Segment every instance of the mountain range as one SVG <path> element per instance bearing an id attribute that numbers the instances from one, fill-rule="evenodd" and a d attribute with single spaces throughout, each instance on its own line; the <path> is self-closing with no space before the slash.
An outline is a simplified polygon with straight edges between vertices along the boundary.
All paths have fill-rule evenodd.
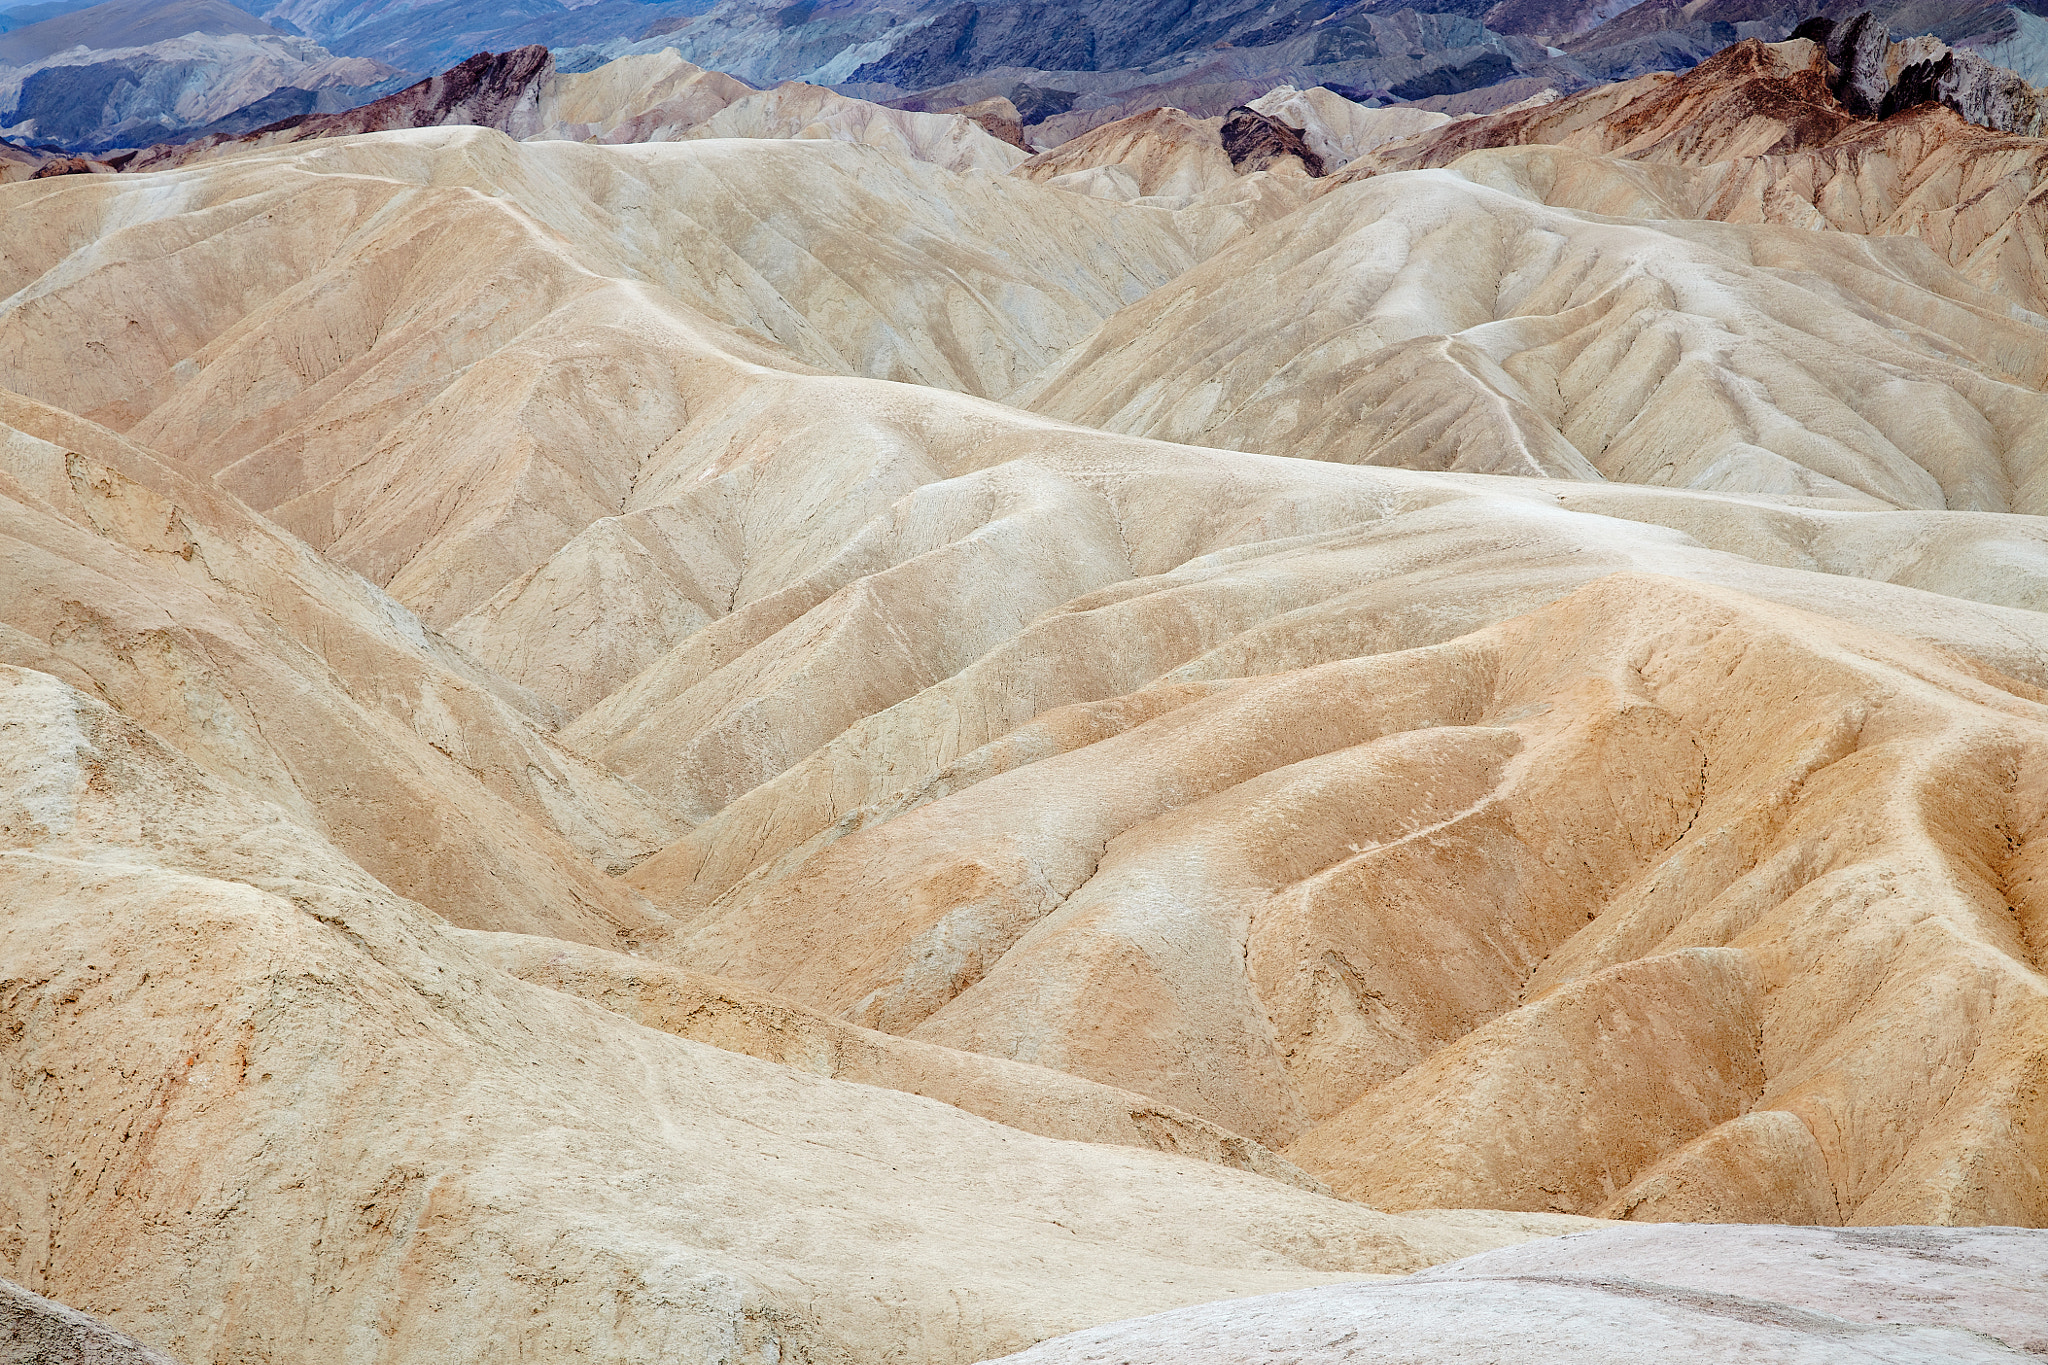
<path id="1" fill-rule="evenodd" d="M 49 1 L 0 10 L 0 134 L 62 152 L 107 151 L 256 128 L 287 117 L 341 112 L 483 52 L 544 45 L 563 72 L 587 70 L 617 57 L 666 50 L 759 87 L 794 80 L 914 111 L 943 111 L 1002 97 L 1016 110 L 1033 146 L 1049 147 L 1104 123 L 1163 105 L 1214 118 L 1282 86 L 1329 89 L 1366 105 L 1406 103 L 1453 113 L 1490 111 L 1549 89 L 1566 93 L 1659 70 L 1681 71 L 1739 38 L 1781 39 L 1816 12 L 1764 0 L 1647 0 L 1628 8 L 1609 0 L 1300 0 L 1198 0 L 1166 7 L 1119 0 L 1035 0 L 983 5 L 967 0 L 810 0 L 786 5 L 747 0 L 608 0 L 573 6 L 555 0 L 346 3 L 328 0 L 118 0 L 87 7 Z M 2048 20 L 2021 6 L 1904 0 L 1873 11 L 1902 38 L 1926 34 L 2038 83 L 2048 82 Z M 1833 0 L 1817 16 L 1843 20 L 1865 6 Z"/>

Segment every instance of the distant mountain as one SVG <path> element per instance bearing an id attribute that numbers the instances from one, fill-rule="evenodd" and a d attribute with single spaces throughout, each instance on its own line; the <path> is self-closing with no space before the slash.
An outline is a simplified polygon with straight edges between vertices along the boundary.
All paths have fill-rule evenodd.
<path id="1" fill-rule="evenodd" d="M 649 37 L 666 25 L 707 11 L 712 0 L 598 0 L 567 4 L 556 0 L 307 0 L 241 0 L 247 10 L 276 26 L 311 37 L 336 53 L 372 58 L 417 71 L 441 71 L 480 51 L 500 52 L 533 43 L 564 50 L 591 45 L 622 44 Z"/>
<path id="2" fill-rule="evenodd" d="M 1789 4 L 1782 0 L 1306 0 L 704 0 L 364 0 L 124 0 L 56 14 L 66 0 L 0 14 L 41 19 L 0 34 L 0 131 L 74 149 L 101 149 L 253 130 L 279 118 L 340 112 L 482 53 L 545 46 L 561 72 L 587 71 L 619 56 L 674 50 L 687 61 L 763 87 L 794 79 L 909 111 L 944 112 L 1005 99 L 1016 111 L 1032 147 L 1051 147 L 1097 127 L 1162 106 L 1219 118 L 1278 87 L 1325 88 L 1368 106 L 1414 103 L 1444 113 L 1488 113 L 1550 90 L 1564 94 L 1657 71 L 1684 71 L 1740 39 L 1782 40 L 1807 18 L 1845 19 L 1864 7 L 1852 0 Z M 2048 1 L 1890 0 L 1873 11 L 1892 39 L 1926 34 L 2015 71 L 2031 83 L 2048 83 Z"/>
<path id="3" fill-rule="evenodd" d="M 287 33 L 221 0 L 114 0 L 50 16 L 0 35 L 0 133 L 70 150 L 98 150 L 158 142 L 223 119 L 252 104 L 297 99 L 344 109 L 406 84 L 413 74 L 374 59 L 338 55 L 302 35 Z M 14 12 L 24 16 L 51 7 L 38 6 Z"/>

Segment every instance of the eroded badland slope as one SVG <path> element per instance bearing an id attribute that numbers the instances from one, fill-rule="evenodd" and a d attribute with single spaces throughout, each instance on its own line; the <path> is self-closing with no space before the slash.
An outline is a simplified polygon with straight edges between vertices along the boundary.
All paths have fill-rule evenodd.
<path id="1" fill-rule="evenodd" d="M 1348 147 L 1338 174 L 1215 162 L 1198 121 L 1160 116 L 1058 166 L 792 86 L 750 97 L 668 60 L 552 86 L 544 136 L 438 126 L 213 149 L 183 167 L 0 185 L 0 1274 L 186 1360 L 981 1360 L 1082 1328 L 1236 1296 L 1315 1290 L 1257 1310 L 1287 1333 L 1367 1310 L 1327 1287 L 1615 1220 L 1854 1225 L 2048 1223 L 2048 339 L 2035 204 L 2043 143 L 1924 109 L 1879 122 L 1844 113 L 1804 40 L 1522 112 L 1389 131 L 1304 95 L 1303 144 Z M 1237 1350 L 1199 1315 L 1100 1345 L 1154 1354 Z M 1989 1279 L 1941 1322 L 2024 1350 Z M 1482 1266 L 1400 1291 L 1468 1298 Z M 1527 1310 L 1579 1312 L 1577 1280 Z"/>

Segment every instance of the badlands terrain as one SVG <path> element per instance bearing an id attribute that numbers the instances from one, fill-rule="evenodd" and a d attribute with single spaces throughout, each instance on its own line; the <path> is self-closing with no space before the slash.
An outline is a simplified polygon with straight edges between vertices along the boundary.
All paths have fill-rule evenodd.
<path id="1" fill-rule="evenodd" d="M 1632 1360 L 1641 1341 L 1700 1360 L 2024 1360 L 2048 1343 L 2048 595 L 2048 142 L 2013 130 L 1947 48 L 1883 43 L 1864 25 L 1466 119 L 1285 86 L 1223 116 L 1148 110 L 1032 152 L 1013 101 L 920 113 L 795 83 L 763 91 L 662 52 L 566 73 L 538 48 L 493 56 L 361 109 L 181 144 L 130 170 L 0 184 L 0 1277 L 0 1316 L 37 1357 L 242 1362 L 1206 1360 Z"/>

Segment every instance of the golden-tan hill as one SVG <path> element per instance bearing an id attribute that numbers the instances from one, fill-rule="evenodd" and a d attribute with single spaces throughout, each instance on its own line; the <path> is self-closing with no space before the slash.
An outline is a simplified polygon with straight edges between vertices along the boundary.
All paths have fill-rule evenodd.
<path id="1" fill-rule="evenodd" d="M 1947 265 L 1922 240 L 1659 217 L 1640 203 L 1594 212 L 1546 203 L 1541 169 L 1577 153 L 1531 148 L 1473 154 L 1454 170 L 1371 177 L 1341 188 L 1214 256 L 1116 315 L 1011 399 L 1050 416 L 1135 435 L 1355 463 L 1626 482 L 1827 499 L 1848 505 L 2034 512 L 2048 510 L 2040 443 L 2048 431 L 2048 329 L 2041 318 Z M 1622 182 L 1629 163 L 1584 158 L 1593 174 Z"/>
<path id="2" fill-rule="evenodd" d="M 1461 168 L 1481 180 L 1517 175 L 1555 205 L 1620 216 L 1694 218 L 1918 238 L 1966 278 L 2034 312 L 2048 311 L 2048 284 L 2041 267 L 2048 217 L 2039 188 L 2048 159 L 2048 140 L 1997 132 L 1968 122 L 1939 103 L 1925 103 L 1880 121 L 1857 119 L 1828 91 L 1826 55 L 1802 38 L 1772 46 L 1745 40 L 1684 75 L 1650 75 L 1541 107 L 1461 122 L 1352 166 L 1346 175 L 1359 178 L 1383 169 L 1450 165 L 1484 149 L 1554 147 L 1576 154 L 1477 156 Z"/>
<path id="3" fill-rule="evenodd" d="M 2048 577 L 2039 320 L 1915 239 L 1572 208 L 1473 159 L 1575 155 L 1626 181 L 1656 166 L 1558 147 L 1499 148 L 1282 202 L 1270 172 L 1166 208 L 821 136 L 605 145 L 433 127 L 259 149 L 160 172 L 0 185 L 0 379 L 8 574 L 0 582 L 0 1273 L 193 1361 L 544 1356 L 970 1361 L 1122 1317 L 1420 1265 L 1608 1218 L 2040 1224 L 2048 1033 Z"/>
<path id="4" fill-rule="evenodd" d="M 1403 1270 L 1573 1225 L 1512 1215 L 1391 1216 L 1221 1165 L 1137 1148 L 1047 1139 L 905 1093 L 834 1080 L 670 1035 L 494 969 L 434 914 L 393 894 L 286 809 L 205 774 L 148 731 L 47 673 L 0 667 L 0 982 L 7 1083 L 0 1091 L 7 1160 L 0 1204 L 8 1279 L 96 1314 L 184 1361 L 318 1357 L 476 1362 L 600 1349 L 619 1360 L 729 1355 L 969 1362 L 1084 1324 L 1211 1298 Z"/>

